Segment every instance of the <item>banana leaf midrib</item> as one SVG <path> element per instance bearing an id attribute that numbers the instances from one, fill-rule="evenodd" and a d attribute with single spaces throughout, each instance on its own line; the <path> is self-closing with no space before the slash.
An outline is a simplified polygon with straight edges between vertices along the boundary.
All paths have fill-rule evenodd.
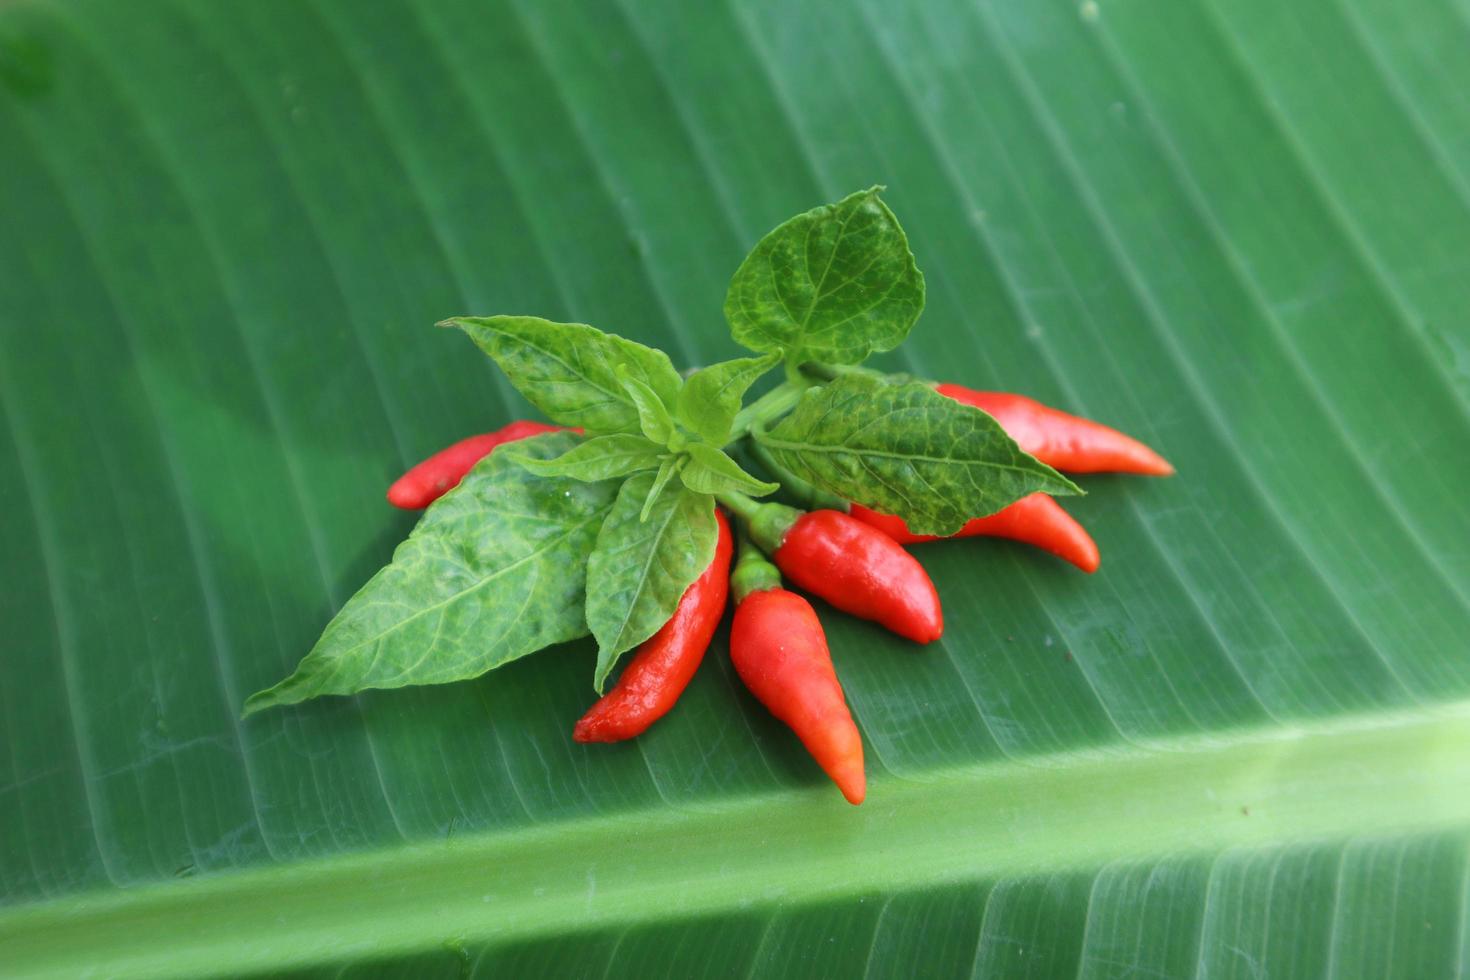
<path id="1" fill-rule="evenodd" d="M 1470 824 L 1470 726 L 1470 701 L 1399 714 L 1343 717 L 1328 723 L 1249 730 L 1001 762 L 913 778 L 882 777 L 878 805 L 849 810 L 828 788 L 715 802 L 686 810 L 631 811 L 501 832 L 467 833 L 436 841 L 164 884 L 97 892 L 0 912 L 0 948 L 34 974 L 72 975 L 101 962 L 118 976 L 202 976 L 224 972 L 268 972 L 332 961 L 345 953 L 374 958 L 428 951 L 453 942 L 506 943 L 642 921 L 716 914 L 748 906 L 750 894 L 786 904 L 831 900 L 946 882 L 1095 869 L 1115 862 L 1440 830 Z M 820 836 L 806 831 L 816 821 L 830 828 Z"/>

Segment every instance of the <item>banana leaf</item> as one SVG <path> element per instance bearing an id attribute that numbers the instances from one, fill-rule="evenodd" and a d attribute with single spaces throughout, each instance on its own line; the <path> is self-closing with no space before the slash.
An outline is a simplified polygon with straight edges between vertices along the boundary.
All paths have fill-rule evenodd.
<path id="1" fill-rule="evenodd" d="M 1442 977 L 1470 968 L 1470 505 L 1470 8 L 1461 0 L 937 0 L 891 3 L 252 0 L 12 0 L 0 4 L 0 967 L 5 976 L 547 976 Z M 571 724 L 592 700 L 593 643 L 555 647 L 465 683 L 324 699 L 239 720 L 243 698 L 287 675 L 330 618 L 414 524 L 381 499 L 393 476 L 446 443 L 532 413 L 487 361 L 434 322 L 455 314 L 523 313 L 591 324 L 666 349 L 681 367 L 737 356 L 720 314 L 728 278 L 760 234 L 792 214 L 881 182 L 928 279 L 928 306 L 907 345 L 874 361 L 884 369 L 1026 394 L 1138 435 L 1179 467 L 1169 481 L 1092 477 L 1066 507 L 1093 531 L 1104 557 L 1095 577 L 1018 545 L 980 539 L 918 547 L 945 601 L 945 638 L 921 649 L 822 607 L 838 671 L 868 744 L 869 800 L 848 808 L 791 736 L 738 685 L 723 631 L 678 708 L 641 739 L 616 746 L 573 744 Z"/>

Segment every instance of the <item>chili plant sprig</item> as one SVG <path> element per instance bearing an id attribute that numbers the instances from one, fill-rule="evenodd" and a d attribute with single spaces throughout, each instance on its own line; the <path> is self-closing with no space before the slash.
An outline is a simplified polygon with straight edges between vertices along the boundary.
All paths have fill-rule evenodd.
<path id="1" fill-rule="evenodd" d="M 713 363 L 682 376 L 664 352 L 588 325 L 517 315 L 453 317 L 440 325 L 458 329 L 495 361 L 518 391 L 553 424 L 525 422 L 463 441 L 417 465 L 389 491 L 394 505 L 428 510 L 390 562 L 345 604 L 292 675 L 247 700 L 246 713 L 324 695 L 467 679 L 548 646 L 591 634 L 598 644 L 593 686 L 602 692 L 625 651 L 640 650 L 612 693 L 583 719 L 576 738 L 610 740 L 636 735 L 669 709 L 700 660 L 723 610 L 730 537 L 716 501 L 731 509 L 794 583 L 922 643 L 936 638 L 943 627 L 937 595 L 922 567 L 893 541 L 974 532 L 975 521 L 1020 501 L 1081 492 L 1047 462 L 1077 463 L 1075 433 L 1113 432 L 1026 400 L 987 402 L 859 366 L 870 354 L 894 349 L 906 338 L 924 307 L 925 284 L 899 223 L 874 187 L 796 216 L 763 237 L 734 273 L 723 306 L 733 340 L 754 355 Z M 797 617 L 823 688 L 822 705 L 759 672 L 778 662 L 787 620 L 754 609 L 779 592 L 777 578 L 743 606 L 737 667 L 759 696 L 797 730 L 854 803 L 863 796 L 861 745 L 849 718 L 838 750 L 809 718 L 845 716 L 846 709 L 810 607 Z M 756 500 L 784 487 L 820 509 L 807 513 Z M 766 462 L 773 482 L 747 471 L 730 452 L 741 445 Z M 749 544 L 743 567 L 770 569 Z M 1073 425 L 1065 439 L 1048 435 L 1063 417 Z M 988 410 L 1014 416 L 1004 429 Z M 1158 473 L 1168 464 L 1135 454 Z"/>

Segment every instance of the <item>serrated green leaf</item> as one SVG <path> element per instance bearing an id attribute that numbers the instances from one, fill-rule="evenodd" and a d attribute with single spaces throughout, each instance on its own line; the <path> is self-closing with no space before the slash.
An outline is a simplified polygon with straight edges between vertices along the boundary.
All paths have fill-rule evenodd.
<path id="1" fill-rule="evenodd" d="M 680 471 L 681 480 L 688 489 L 699 493 L 716 494 L 732 491 L 757 496 L 763 496 L 779 490 L 781 485 L 760 480 L 748 473 L 733 459 L 722 451 L 706 445 L 693 443 L 686 447 L 691 459 Z"/>
<path id="2" fill-rule="evenodd" d="M 905 338 L 924 307 L 925 284 L 897 219 L 879 197 L 881 187 L 874 187 L 789 219 L 765 236 L 744 260 L 729 285 L 724 310 L 735 341 L 752 350 L 781 353 L 790 360 L 856 364 L 875 352 L 893 349 Z"/>
<path id="3" fill-rule="evenodd" d="M 622 382 L 619 372 L 651 389 L 662 402 L 672 405 L 682 381 L 667 356 L 661 351 L 584 324 L 555 322 L 531 316 L 493 316 L 489 317 L 455 317 L 440 324 L 460 327 L 497 363 L 520 392 L 551 419 L 564 425 L 581 427 L 592 434 L 641 432 L 639 407 Z"/>
<path id="4" fill-rule="evenodd" d="M 921 383 L 891 384 L 859 375 L 844 375 L 828 385 L 808 391 L 793 413 L 771 430 L 755 436 L 777 464 L 820 489 L 887 513 L 901 515 L 915 533 L 943 535 L 954 533 L 971 518 L 990 514 L 1035 491 L 1062 495 L 1082 492 L 1070 480 L 1023 452 L 990 415 L 947 398 Z"/>
<path id="5" fill-rule="evenodd" d="M 475 677 L 516 658 L 587 633 L 583 612 L 587 556 L 615 499 L 617 484 L 537 477 L 498 452 L 483 459 L 456 488 L 434 503 L 387 565 L 347 602 L 291 676 L 246 701 L 246 714 L 323 695 L 344 695 L 368 689 L 443 683 Z M 517 449 L 527 458 L 547 458 L 569 450 L 576 437 L 563 432 L 527 439 Z"/>
<path id="6" fill-rule="evenodd" d="M 594 685 L 599 693 L 621 654 L 645 641 L 670 618 L 686 589 L 712 561 L 717 534 L 712 499 L 670 481 L 654 499 L 646 520 L 640 516 L 656 482 L 654 473 L 641 473 L 625 481 L 599 532 L 588 564 L 586 621 L 599 645 Z"/>
<path id="7" fill-rule="evenodd" d="M 625 434 L 616 434 L 590 438 L 575 445 L 568 451 L 552 459 L 522 453 L 519 447 L 505 454 L 518 464 L 538 475 L 548 477 L 563 477 L 590 482 L 613 479 L 644 470 L 657 468 L 668 452 L 664 447 L 642 436 Z"/>
<path id="8" fill-rule="evenodd" d="M 644 436 L 661 446 L 667 444 L 677 430 L 668 406 L 649 386 L 630 374 L 625 367 L 619 367 L 618 376 L 625 391 L 637 409 L 640 428 Z"/>
<path id="9" fill-rule="evenodd" d="M 722 445 L 728 438 L 732 424 L 741 407 L 744 394 L 758 378 L 780 363 L 779 355 L 771 354 L 760 357 L 735 359 L 700 368 L 686 379 L 676 401 L 677 420 L 688 429 L 715 445 Z"/>

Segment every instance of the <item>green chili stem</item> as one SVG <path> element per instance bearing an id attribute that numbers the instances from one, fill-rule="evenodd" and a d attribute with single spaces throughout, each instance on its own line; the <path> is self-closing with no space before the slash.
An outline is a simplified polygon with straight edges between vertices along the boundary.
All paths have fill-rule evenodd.
<path id="1" fill-rule="evenodd" d="M 764 430 L 758 427 L 752 430 L 752 437 L 748 443 L 751 452 L 765 469 L 780 483 L 785 491 L 808 509 L 835 509 L 846 513 L 848 503 L 837 496 L 818 488 L 798 477 L 777 462 L 759 439 Z"/>
<path id="2" fill-rule="evenodd" d="M 838 365 L 819 362 L 807 362 L 801 366 L 802 372 L 808 376 L 824 381 L 831 381 L 843 376 L 854 375 L 877 378 L 888 377 L 884 373 L 873 369 L 855 365 Z"/>
<path id="3" fill-rule="evenodd" d="M 764 554 L 755 544 L 742 523 L 738 533 L 738 558 L 731 574 L 730 585 L 737 605 L 747 596 L 754 592 L 780 588 L 782 583 L 779 571 L 768 560 Z"/>
<path id="4" fill-rule="evenodd" d="M 802 371 L 807 375 L 825 381 L 835 380 L 841 373 L 845 373 L 845 369 L 840 366 L 827 364 L 819 362 L 808 362 L 802 366 Z"/>
<path id="5" fill-rule="evenodd" d="M 761 503 L 735 490 L 715 495 L 720 504 L 736 516 L 742 528 L 746 530 L 763 550 L 771 554 L 779 549 L 789 529 L 804 512 L 779 503 Z"/>
<path id="6" fill-rule="evenodd" d="M 870 368 L 854 365 L 836 365 L 817 362 L 809 362 L 801 366 L 803 374 L 820 382 L 829 382 L 845 376 L 854 376 L 865 377 L 892 383 L 919 382 L 932 386 L 937 382 L 916 377 L 906 372 L 896 372 L 886 373 Z"/>
<path id="7" fill-rule="evenodd" d="M 809 383 L 804 376 L 801 369 L 803 363 L 796 360 L 788 359 L 784 363 L 784 367 L 787 383 L 804 386 Z"/>
<path id="8" fill-rule="evenodd" d="M 728 444 L 732 444 L 745 436 L 755 424 L 768 424 L 795 406 L 806 389 L 812 386 L 813 382 L 805 377 L 795 381 L 789 379 L 740 410 L 734 421 Z"/>
<path id="9" fill-rule="evenodd" d="M 759 502 L 748 496 L 737 491 L 729 491 L 716 494 L 716 500 L 740 520 L 742 527 L 750 522 L 755 516 L 761 506 Z"/>

